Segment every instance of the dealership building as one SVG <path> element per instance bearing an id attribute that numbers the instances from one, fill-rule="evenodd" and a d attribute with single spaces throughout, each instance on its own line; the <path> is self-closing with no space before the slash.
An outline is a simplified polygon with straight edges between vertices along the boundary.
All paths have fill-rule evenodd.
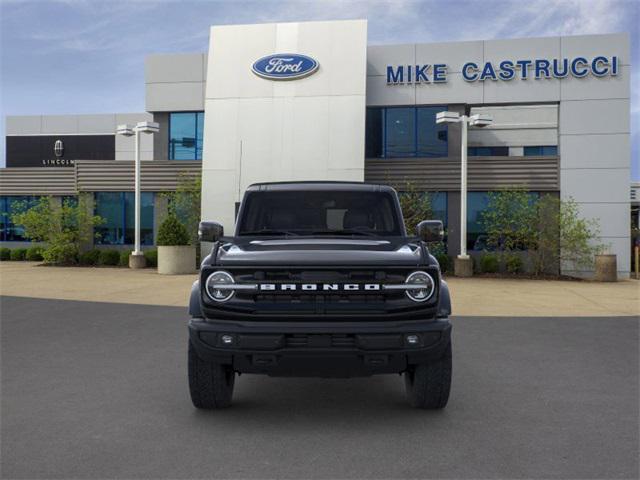
<path id="1" fill-rule="evenodd" d="M 93 200 L 95 212 L 106 219 L 98 244 L 125 247 L 133 242 L 133 138 L 115 135 L 116 125 L 148 120 L 160 123 L 160 133 L 141 136 L 142 180 L 142 236 L 144 245 L 153 245 L 159 220 L 166 210 L 166 198 L 159 193 L 174 190 L 183 176 L 203 176 L 202 217 L 222 222 L 228 232 L 233 228 L 236 209 L 245 188 L 255 182 L 294 180 L 348 180 L 390 184 L 400 190 L 412 188 L 431 193 L 434 214 L 446 223 L 449 255 L 459 254 L 461 129 L 459 124 L 437 124 L 438 111 L 491 115 L 493 123 L 485 128 L 470 127 L 468 138 L 468 169 L 467 248 L 472 252 L 484 249 L 484 235 L 481 217 L 491 191 L 506 187 L 522 187 L 536 195 L 548 193 L 576 200 L 583 217 L 598 219 L 603 242 L 618 258 L 619 277 L 630 276 L 630 51 L 628 34 L 619 34 L 392 45 L 367 45 L 367 21 L 366 20 L 215 26 L 211 28 L 209 50 L 203 53 L 150 55 L 145 62 L 146 111 L 136 114 L 12 116 L 6 118 L 6 168 L 0 170 L 0 211 L 4 212 L 1 241 L 7 247 L 23 241 L 21 230 L 6 216 L 14 202 L 44 195 L 59 197 L 84 195 Z"/>

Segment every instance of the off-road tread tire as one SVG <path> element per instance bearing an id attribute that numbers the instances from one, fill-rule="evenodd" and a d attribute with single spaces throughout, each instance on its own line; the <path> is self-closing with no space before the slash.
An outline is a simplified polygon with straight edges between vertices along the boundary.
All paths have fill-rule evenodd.
<path id="1" fill-rule="evenodd" d="M 192 402 L 195 407 L 201 409 L 215 409 L 229 407 L 231 404 L 235 380 L 235 373 L 230 366 L 211 362 L 206 362 L 199 357 L 191 341 L 189 341 L 188 356 L 189 390 Z"/>
<path id="2" fill-rule="evenodd" d="M 452 371 L 452 352 L 451 343 L 450 341 L 440 359 L 430 362 L 416 365 L 404 373 L 406 395 L 409 402 L 413 407 L 425 409 L 441 409 L 445 407 L 448 401 L 450 392 Z"/>

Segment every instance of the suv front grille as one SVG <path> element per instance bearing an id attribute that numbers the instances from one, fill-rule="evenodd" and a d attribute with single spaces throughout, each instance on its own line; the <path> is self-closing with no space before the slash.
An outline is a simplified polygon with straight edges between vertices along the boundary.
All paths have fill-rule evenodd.
<path id="1" fill-rule="evenodd" d="M 338 334 L 327 335 L 317 334 L 308 335 L 302 334 L 292 334 L 285 337 L 285 346 L 289 348 L 353 348 L 356 344 L 355 336 L 346 334 L 342 335 Z"/>
<path id="2" fill-rule="evenodd" d="M 402 289 L 384 289 L 385 285 L 403 284 L 408 275 L 418 269 L 414 267 L 391 267 L 387 269 L 374 268 L 368 269 L 342 268 L 324 269 L 320 267 L 294 267 L 278 269 L 277 267 L 259 270 L 247 268 L 229 268 L 224 270 L 230 273 L 238 284 L 271 285 L 270 289 L 238 289 L 229 301 L 216 305 L 217 314 L 225 311 L 231 314 L 251 316 L 265 316 L 283 318 L 299 317 L 309 321 L 318 316 L 332 316 L 359 317 L 363 319 L 380 318 L 387 314 L 419 314 L 419 312 L 433 307 L 432 302 L 418 303 L 411 301 Z M 343 287 L 348 284 L 352 285 L 357 284 L 359 288 L 350 290 Z M 303 285 L 316 284 L 316 289 L 303 289 Z M 325 288 L 326 284 L 339 285 L 332 290 Z M 373 284 L 381 288 L 366 289 L 366 285 Z M 286 285 L 295 285 L 295 289 L 282 288 Z M 435 279 L 438 272 L 431 272 Z M 301 340 L 291 339 L 294 343 Z M 208 272 L 203 272 L 205 279 Z"/>

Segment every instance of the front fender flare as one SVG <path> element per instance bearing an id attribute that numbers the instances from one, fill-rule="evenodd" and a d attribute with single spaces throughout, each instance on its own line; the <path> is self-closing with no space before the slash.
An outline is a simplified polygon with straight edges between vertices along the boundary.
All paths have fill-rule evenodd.
<path id="1" fill-rule="evenodd" d="M 201 281 L 197 280 L 192 284 L 189 302 L 189 309 L 188 307 L 189 315 L 193 318 L 203 318 L 202 310 L 200 303 L 200 282 Z"/>
<path id="2" fill-rule="evenodd" d="M 445 280 L 441 280 L 440 296 L 438 301 L 437 316 L 439 318 L 445 318 L 451 315 L 451 301 L 449 288 Z"/>

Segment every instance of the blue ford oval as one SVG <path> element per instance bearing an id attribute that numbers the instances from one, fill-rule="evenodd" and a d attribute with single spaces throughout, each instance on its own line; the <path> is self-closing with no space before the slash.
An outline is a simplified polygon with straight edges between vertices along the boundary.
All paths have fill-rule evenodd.
<path id="1" fill-rule="evenodd" d="M 281 54 L 275 54 L 266 56 L 259 59 L 253 64 L 252 69 L 253 73 L 265 79 L 278 80 L 292 80 L 306 77 L 314 73 L 318 69 L 319 65 L 317 61 L 312 58 L 305 55 L 283 53 Z"/>

